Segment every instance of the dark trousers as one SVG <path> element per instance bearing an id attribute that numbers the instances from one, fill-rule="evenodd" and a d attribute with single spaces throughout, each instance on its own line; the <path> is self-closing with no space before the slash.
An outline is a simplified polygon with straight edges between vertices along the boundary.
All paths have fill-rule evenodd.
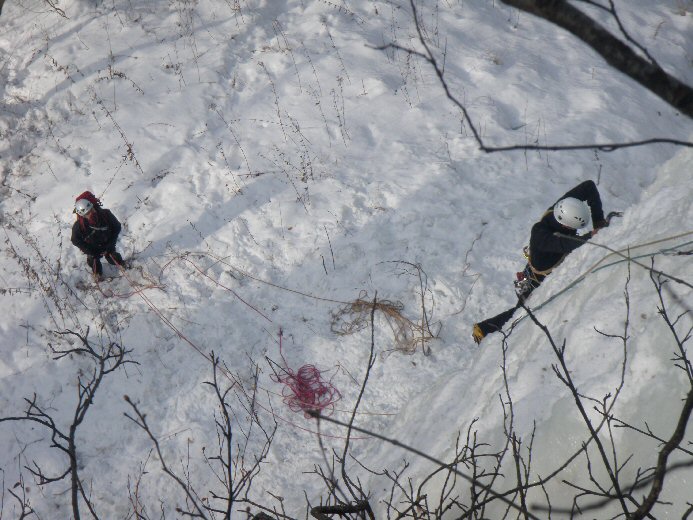
<path id="1" fill-rule="evenodd" d="M 477 324 L 485 336 L 491 333 L 500 331 L 503 327 L 512 317 L 516 311 L 521 305 L 521 300 L 518 300 L 517 304 L 513 307 L 497 315 L 487 319 Z"/>
<path id="2" fill-rule="evenodd" d="M 529 281 L 524 287 L 523 291 L 518 291 L 518 302 L 511 308 L 477 324 L 485 336 L 490 333 L 500 331 L 503 327 L 513 316 L 517 309 L 521 307 L 523 302 L 527 300 L 531 294 L 541 283 L 546 277 L 532 273 L 528 263 L 523 272 L 525 279 Z"/>
<path id="3" fill-rule="evenodd" d="M 100 259 L 101 256 L 105 256 L 107 262 L 112 265 L 125 266 L 125 263 L 121 255 L 115 251 L 111 251 L 109 252 L 105 252 L 98 256 L 92 255 L 87 255 L 87 262 L 89 266 L 94 274 L 102 275 L 103 271 L 102 265 Z"/>

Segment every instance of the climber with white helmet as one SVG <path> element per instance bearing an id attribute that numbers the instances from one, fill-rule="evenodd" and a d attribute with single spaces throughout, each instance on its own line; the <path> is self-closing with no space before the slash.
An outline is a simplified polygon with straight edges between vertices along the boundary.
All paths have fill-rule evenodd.
<path id="1" fill-rule="evenodd" d="M 87 256 L 87 262 L 95 278 L 100 280 L 103 270 L 100 259 L 104 257 L 109 264 L 125 268 L 129 267 L 120 254 L 116 251 L 116 244 L 121 228 L 121 224 L 111 211 L 101 207 L 101 202 L 91 192 L 87 191 L 76 197 L 74 209 L 77 219 L 72 228 L 71 242 Z"/>
<path id="2" fill-rule="evenodd" d="M 584 241 L 574 239 L 578 234 L 578 230 L 585 228 L 592 221 L 592 231 L 580 237 L 585 240 L 596 234 L 599 229 L 608 225 L 604 217 L 600 195 L 594 182 L 590 180 L 583 182 L 563 195 L 558 201 L 547 210 L 539 221 L 532 227 L 529 246 L 525 250 L 527 264 L 522 272 L 516 274 L 518 279 L 515 283 L 518 301 L 515 307 L 489 319 L 473 324 L 473 338 L 477 344 L 489 333 L 499 331 L 532 292 L 544 279 L 569 253 L 582 245 Z"/>

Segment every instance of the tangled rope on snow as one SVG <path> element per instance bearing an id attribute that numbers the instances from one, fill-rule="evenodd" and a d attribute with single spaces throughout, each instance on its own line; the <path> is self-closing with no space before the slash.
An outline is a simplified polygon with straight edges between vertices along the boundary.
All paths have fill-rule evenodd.
<path id="1" fill-rule="evenodd" d="M 427 343 L 434 338 L 424 325 L 416 323 L 402 315 L 405 306 L 400 302 L 394 302 L 387 300 L 380 300 L 376 302 L 369 301 L 367 293 L 362 292 L 356 300 L 347 304 L 332 314 L 332 321 L 331 328 L 332 332 L 338 335 L 349 335 L 361 330 L 367 326 L 369 317 L 374 305 L 377 311 L 381 313 L 390 327 L 394 337 L 394 348 L 384 352 L 397 351 L 408 354 L 414 354 L 420 345 L 424 354 L 428 355 Z"/>
<path id="2" fill-rule="evenodd" d="M 274 380 L 285 385 L 282 394 L 284 403 L 294 412 L 304 411 L 304 413 L 316 411 L 329 415 L 333 410 L 336 402 L 341 399 L 341 394 L 332 384 L 323 380 L 321 371 L 314 366 L 309 364 L 302 366 L 295 372 L 289 368 L 281 369 L 283 373 L 272 376 Z"/>
<path id="3" fill-rule="evenodd" d="M 282 392 L 283 402 L 294 412 L 302 411 L 308 416 L 308 412 L 320 411 L 324 416 L 331 414 L 334 410 L 334 404 L 341 399 L 341 393 L 329 382 L 324 380 L 321 371 L 313 365 L 309 364 L 303 365 L 296 371 L 289 368 L 283 356 L 282 349 L 282 333 L 280 329 L 279 338 L 280 354 L 284 363 L 284 367 L 279 367 L 279 373 L 276 369 L 272 379 L 284 385 Z"/>

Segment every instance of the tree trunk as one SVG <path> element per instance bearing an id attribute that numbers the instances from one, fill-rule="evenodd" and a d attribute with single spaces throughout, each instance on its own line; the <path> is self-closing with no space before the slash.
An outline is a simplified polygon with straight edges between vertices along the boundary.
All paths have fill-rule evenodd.
<path id="1" fill-rule="evenodd" d="M 664 71 L 660 66 L 641 57 L 628 46 L 584 13 L 564 0 L 500 0 L 505 4 L 542 18 L 568 31 L 591 47 L 598 53 L 613 67 L 634 80 L 688 117 L 693 118 L 693 89 L 689 86 Z"/>

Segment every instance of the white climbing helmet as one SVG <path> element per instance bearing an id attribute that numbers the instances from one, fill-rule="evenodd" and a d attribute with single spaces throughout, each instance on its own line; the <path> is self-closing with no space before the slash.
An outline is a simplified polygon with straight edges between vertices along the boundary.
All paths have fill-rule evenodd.
<path id="1" fill-rule="evenodd" d="M 79 215 L 83 217 L 87 216 L 93 208 L 93 204 L 89 200 L 85 199 L 78 199 L 75 204 L 75 212 Z"/>
<path id="2" fill-rule="evenodd" d="M 590 219 L 590 209 L 587 203 L 576 198 L 568 197 L 556 203 L 553 210 L 553 214 L 556 220 L 561 224 L 572 229 L 580 229 L 586 226 Z"/>

